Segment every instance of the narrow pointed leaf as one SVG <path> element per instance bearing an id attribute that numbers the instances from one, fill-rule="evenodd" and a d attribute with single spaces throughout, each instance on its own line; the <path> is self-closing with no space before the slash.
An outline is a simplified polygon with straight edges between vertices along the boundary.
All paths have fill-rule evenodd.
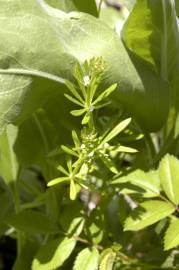
<path id="1" fill-rule="evenodd" d="M 99 254 L 98 250 L 94 247 L 92 249 L 86 248 L 80 252 L 77 256 L 73 269 L 74 270 L 97 270 L 98 268 L 98 264 Z"/>
<path id="2" fill-rule="evenodd" d="M 179 160 L 173 156 L 172 156 L 168 154 L 161 160 L 159 167 L 159 172 L 161 184 L 163 189 L 168 197 L 173 203 L 178 204 L 179 202 Z"/>
<path id="3" fill-rule="evenodd" d="M 58 165 L 57 170 L 58 170 L 67 176 L 69 175 L 67 171 L 60 165 Z"/>
<path id="4" fill-rule="evenodd" d="M 72 161 L 71 157 L 68 157 L 67 160 L 67 166 L 70 173 L 72 172 Z"/>
<path id="5" fill-rule="evenodd" d="M 63 182 L 68 181 L 69 181 L 69 177 L 59 177 L 57 178 L 56 178 L 48 182 L 47 186 L 49 187 Z"/>
<path id="6" fill-rule="evenodd" d="M 118 171 L 115 166 L 112 160 L 106 155 L 100 153 L 99 156 L 100 158 L 109 170 L 115 174 L 119 173 L 118 172 Z"/>
<path id="7" fill-rule="evenodd" d="M 83 103 L 83 100 L 73 85 L 70 81 L 66 81 L 65 83 L 68 88 L 71 92 L 80 102 L 81 103 Z"/>
<path id="8" fill-rule="evenodd" d="M 113 147 L 112 151 L 113 150 L 114 151 L 121 152 L 130 153 L 134 153 L 138 152 L 138 150 L 134 148 L 124 146 L 120 145 L 121 146 Z"/>
<path id="9" fill-rule="evenodd" d="M 129 230 L 134 231 L 140 230 L 148 226 L 153 224 L 162 219 L 169 216 L 170 215 L 174 212 L 175 212 L 175 207 L 171 204 L 163 201 L 151 200 L 152 201 L 147 201 L 141 204 L 140 203 L 140 208 L 138 208 L 133 212 L 133 216 L 127 218 L 125 222 L 125 231 Z"/>
<path id="10" fill-rule="evenodd" d="M 70 184 L 70 198 L 71 200 L 75 200 L 77 195 L 76 185 L 75 184 L 73 179 L 71 179 Z"/>
<path id="11" fill-rule="evenodd" d="M 77 153 L 70 148 L 64 145 L 61 145 L 62 150 L 68 154 L 75 156 L 77 156 L 78 157 Z"/>
<path id="12" fill-rule="evenodd" d="M 111 86 L 98 96 L 94 102 L 93 101 L 93 105 L 95 105 L 99 102 L 106 98 L 116 89 L 117 85 L 118 84 L 114 84 Z"/>
<path id="13" fill-rule="evenodd" d="M 111 101 L 106 101 L 108 102 L 104 102 L 99 104 L 95 106 L 94 107 L 95 110 L 100 109 L 104 107 L 109 105 L 110 103 L 111 105 Z"/>
<path id="14" fill-rule="evenodd" d="M 90 114 L 88 111 L 83 118 L 82 121 L 83 126 L 84 125 L 88 123 L 90 119 Z"/>
<path id="15" fill-rule="evenodd" d="M 81 116 L 84 112 L 85 114 L 86 109 L 81 109 L 77 110 L 72 110 L 70 113 L 74 116 Z"/>
<path id="16" fill-rule="evenodd" d="M 74 141 L 75 146 L 77 149 L 80 148 L 81 144 L 77 134 L 75 130 L 73 130 L 72 133 L 73 143 Z"/>
<path id="17" fill-rule="evenodd" d="M 167 250 L 168 250 L 175 247 L 179 245 L 179 219 L 175 219 L 177 220 L 172 220 L 168 228 L 165 233 L 164 242 L 164 249 Z"/>
<path id="18" fill-rule="evenodd" d="M 116 136 L 128 126 L 131 121 L 131 118 L 127 118 L 129 119 L 126 119 L 121 122 L 110 132 L 109 133 L 102 141 L 101 144 L 107 143 L 108 142 Z"/>
<path id="19" fill-rule="evenodd" d="M 72 102 L 82 107 L 83 107 L 83 104 L 76 99 L 71 96 L 67 94 L 64 94 L 64 96 Z"/>

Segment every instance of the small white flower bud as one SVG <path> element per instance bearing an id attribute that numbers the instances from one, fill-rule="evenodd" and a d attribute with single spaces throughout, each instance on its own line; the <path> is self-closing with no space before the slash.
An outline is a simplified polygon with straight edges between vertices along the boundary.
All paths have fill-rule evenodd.
<path id="1" fill-rule="evenodd" d="M 88 75 L 87 75 L 85 76 L 84 77 L 84 85 L 87 86 L 90 84 L 90 79 Z"/>

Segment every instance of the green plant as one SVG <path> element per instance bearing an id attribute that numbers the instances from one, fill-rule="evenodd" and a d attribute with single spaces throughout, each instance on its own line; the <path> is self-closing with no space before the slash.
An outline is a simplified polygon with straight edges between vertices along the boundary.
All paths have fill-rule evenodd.
<path id="1" fill-rule="evenodd" d="M 137 208 L 132 212 L 132 216 L 126 219 L 125 224 L 125 230 L 140 230 L 161 220 L 167 217 L 171 221 L 169 226 L 166 232 L 164 237 L 165 239 L 164 244 L 165 250 L 167 250 L 177 246 L 179 244 L 178 239 L 178 218 L 177 218 L 179 198 L 178 189 L 178 178 L 179 162 L 176 158 L 172 156 L 167 154 L 161 161 L 157 170 L 153 171 L 145 172 L 141 170 L 137 170 L 128 175 L 114 180 L 113 184 L 119 184 L 130 181 L 129 182 L 134 185 L 133 191 L 141 194 L 143 198 L 144 202 L 140 202 Z M 168 222 L 163 221 L 165 227 Z M 135 189 L 136 186 L 142 190 Z M 130 192 L 130 188 L 126 193 Z"/>
<path id="2" fill-rule="evenodd" d="M 179 201 L 178 178 L 179 163 L 178 100 L 179 45 L 178 14 L 178 2 L 170 0 L 154 0 L 118 1 L 112 3 L 108 1 L 100 1 L 98 6 L 94 0 L 27 0 L 0 0 L 0 86 L 0 206 L 0 249 L 11 241 L 16 243 L 16 249 L 13 255 L 14 266 L 6 264 L 4 253 L 0 251 L 0 269 L 26 270 L 79 269 L 89 270 L 146 269 L 175 269 L 179 268 L 178 253 L 178 205 Z"/>

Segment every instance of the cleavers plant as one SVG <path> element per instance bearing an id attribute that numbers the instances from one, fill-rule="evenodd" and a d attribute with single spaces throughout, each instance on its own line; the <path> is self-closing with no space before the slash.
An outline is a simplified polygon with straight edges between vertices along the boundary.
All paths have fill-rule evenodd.
<path id="1" fill-rule="evenodd" d="M 119 270 L 179 269 L 179 119 L 178 115 L 179 107 L 179 76 L 179 6 L 177 0 L 60 0 L 0 0 L 0 165 L 0 269 L 27 270 Z"/>

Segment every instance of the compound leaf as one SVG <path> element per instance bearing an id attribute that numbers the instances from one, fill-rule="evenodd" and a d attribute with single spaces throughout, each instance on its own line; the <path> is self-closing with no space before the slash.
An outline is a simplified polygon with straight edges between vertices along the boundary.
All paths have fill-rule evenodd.
<path id="1" fill-rule="evenodd" d="M 175 207 L 171 204 L 163 201 L 155 200 L 150 200 L 152 201 L 147 201 L 143 203 L 141 203 L 139 208 L 133 211 L 132 216 L 131 216 L 126 219 L 125 224 L 125 231 L 129 230 L 134 231 L 140 230 L 148 226 L 153 224 L 162 219 L 169 216 L 170 215 L 175 211 Z"/>
<path id="2" fill-rule="evenodd" d="M 179 202 L 179 160 L 173 156 L 172 156 L 168 154 L 161 160 L 159 167 L 159 172 L 161 184 L 163 189 L 168 197 L 173 203 L 178 204 Z"/>

